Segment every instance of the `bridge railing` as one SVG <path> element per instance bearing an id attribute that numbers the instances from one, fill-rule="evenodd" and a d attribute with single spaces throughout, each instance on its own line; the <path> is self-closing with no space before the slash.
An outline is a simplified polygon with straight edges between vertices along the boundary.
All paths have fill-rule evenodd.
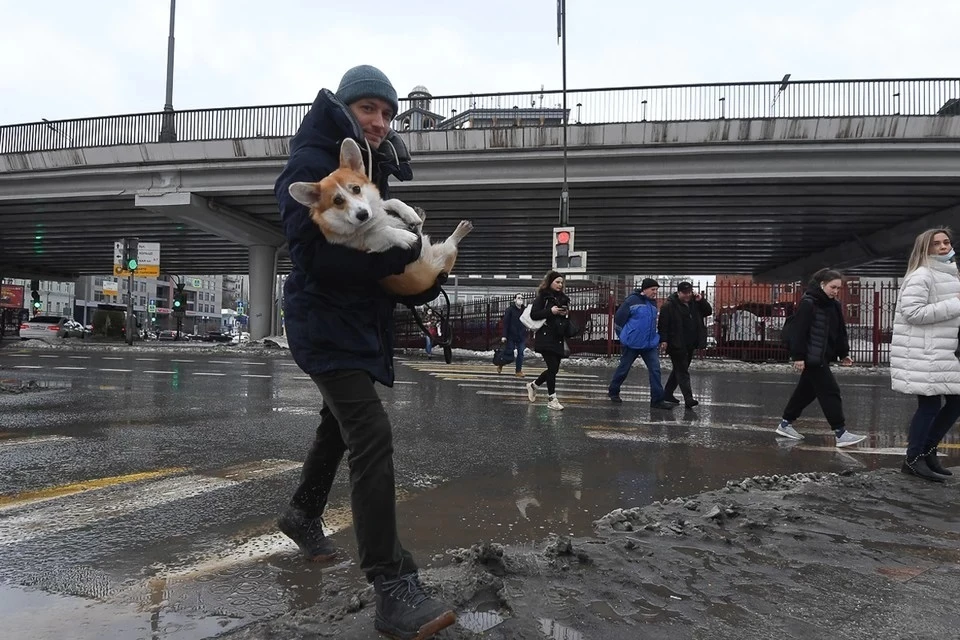
<path id="1" fill-rule="evenodd" d="M 644 122 L 670 122 L 726 119 L 846 117 L 908 115 L 960 115 L 960 78 L 930 78 L 922 79 L 843 80 L 675 85 L 567 90 L 567 114 L 570 125 Z M 196 141 L 293 136 L 310 104 L 283 105 L 187 110 L 98 117 L 0 126 L 0 154 L 158 142 L 163 140 Z M 400 113 L 393 126 L 398 129 L 500 128 L 514 126 L 558 126 L 564 119 L 562 91 L 538 91 L 522 93 L 492 93 L 400 99 Z"/>

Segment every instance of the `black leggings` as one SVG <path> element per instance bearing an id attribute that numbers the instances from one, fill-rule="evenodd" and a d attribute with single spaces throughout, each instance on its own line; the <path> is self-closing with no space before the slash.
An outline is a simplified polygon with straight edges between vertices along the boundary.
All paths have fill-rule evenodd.
<path id="1" fill-rule="evenodd" d="M 545 381 L 547 384 L 548 394 L 555 394 L 556 378 L 559 371 L 562 356 L 552 353 L 541 353 L 548 368 L 539 375 L 535 382 L 535 386 L 541 386 Z"/>

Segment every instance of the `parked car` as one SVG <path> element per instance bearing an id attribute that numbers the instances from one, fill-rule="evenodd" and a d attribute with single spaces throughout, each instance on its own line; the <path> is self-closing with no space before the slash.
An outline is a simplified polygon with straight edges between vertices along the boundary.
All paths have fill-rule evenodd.
<path id="1" fill-rule="evenodd" d="M 163 330 L 159 332 L 157 339 L 161 341 L 173 341 L 178 339 L 176 331 L 172 330 Z M 186 337 L 181 334 L 180 339 L 185 341 Z"/>
<path id="2" fill-rule="evenodd" d="M 51 343 L 59 342 L 68 337 L 83 338 L 85 333 L 84 327 L 79 323 L 67 317 L 39 315 L 27 320 L 20 325 L 20 336 L 21 340 L 36 339 Z"/>

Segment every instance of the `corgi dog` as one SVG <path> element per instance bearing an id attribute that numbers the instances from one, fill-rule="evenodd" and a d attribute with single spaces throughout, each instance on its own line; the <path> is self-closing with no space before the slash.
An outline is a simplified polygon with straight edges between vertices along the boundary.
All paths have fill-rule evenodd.
<path id="1" fill-rule="evenodd" d="M 317 183 L 297 182 L 290 185 L 289 192 L 295 200 L 309 208 L 311 218 L 329 242 L 346 246 L 369 253 L 381 253 L 393 247 L 411 248 L 421 239 L 420 258 L 406 266 L 404 273 L 386 277 L 380 281 L 385 289 L 394 294 L 405 296 L 416 295 L 430 289 L 442 273 L 449 274 L 455 264 L 459 243 L 473 229 L 470 221 L 461 221 L 452 235 L 443 242 L 431 244 L 429 237 L 421 233 L 426 213 L 415 209 L 397 199 L 382 200 L 378 189 L 365 172 L 360 147 L 354 140 L 347 138 L 341 144 L 339 168 Z"/>

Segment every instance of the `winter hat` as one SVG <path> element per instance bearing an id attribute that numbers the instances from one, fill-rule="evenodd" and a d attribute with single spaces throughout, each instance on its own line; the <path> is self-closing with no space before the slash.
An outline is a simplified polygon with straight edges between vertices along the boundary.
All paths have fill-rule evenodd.
<path id="1" fill-rule="evenodd" d="M 644 278 L 641 283 L 640 290 L 642 291 L 652 287 L 659 287 L 659 283 L 655 280 L 651 278 Z"/>
<path id="2" fill-rule="evenodd" d="M 677 291 L 685 293 L 693 291 L 693 284 L 687 281 L 681 281 L 677 287 Z"/>
<path id="3" fill-rule="evenodd" d="M 395 116 L 398 111 L 398 102 L 396 90 L 383 72 L 371 65 L 361 65 L 349 69 L 342 78 L 335 95 L 345 104 L 349 105 L 362 98 L 379 98 L 390 104 L 393 109 Z"/>

